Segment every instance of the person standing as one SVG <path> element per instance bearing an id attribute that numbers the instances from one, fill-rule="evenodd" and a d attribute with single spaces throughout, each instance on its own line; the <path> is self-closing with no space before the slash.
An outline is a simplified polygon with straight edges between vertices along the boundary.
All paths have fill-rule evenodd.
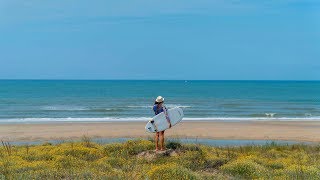
<path id="1" fill-rule="evenodd" d="M 164 105 L 164 98 L 162 96 L 158 96 L 155 101 L 154 103 L 153 110 L 155 114 L 156 115 L 162 113 L 163 111 L 165 115 L 168 123 L 169 123 L 169 128 L 171 128 L 171 123 L 169 118 L 167 114 L 167 109 Z M 159 149 L 159 138 L 160 140 L 160 149 L 161 151 L 165 150 L 164 145 L 164 132 L 166 131 L 159 131 L 161 132 L 156 132 L 155 138 L 156 150 L 157 152 Z"/>

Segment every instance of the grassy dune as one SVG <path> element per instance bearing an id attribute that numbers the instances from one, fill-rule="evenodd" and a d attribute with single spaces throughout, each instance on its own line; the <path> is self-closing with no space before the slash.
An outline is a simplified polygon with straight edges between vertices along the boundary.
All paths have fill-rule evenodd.
<path id="1" fill-rule="evenodd" d="M 146 140 L 131 140 L 124 143 L 117 143 L 101 145 L 91 142 L 88 138 L 84 138 L 82 142 L 72 142 L 62 143 L 55 145 L 48 143 L 42 145 L 28 146 L 12 146 L 4 142 L 0 150 L 0 179 L 320 179 L 320 145 L 278 145 L 273 143 L 262 146 L 220 147 L 212 147 L 201 145 L 181 144 L 178 142 L 167 142 L 167 148 L 175 149 L 175 156 L 169 156 L 163 155 L 152 158 L 148 158 L 137 156 L 141 152 L 154 149 L 154 145 L 152 141 Z"/>

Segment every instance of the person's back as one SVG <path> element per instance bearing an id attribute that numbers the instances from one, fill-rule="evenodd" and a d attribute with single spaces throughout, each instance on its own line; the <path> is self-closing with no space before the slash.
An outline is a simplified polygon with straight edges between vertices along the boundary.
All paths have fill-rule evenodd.
<path id="1" fill-rule="evenodd" d="M 155 115 L 157 115 L 161 113 L 162 112 L 164 112 L 164 110 L 166 107 L 161 104 L 163 103 L 160 104 L 156 102 L 155 103 L 153 107 L 153 111 L 155 112 Z"/>

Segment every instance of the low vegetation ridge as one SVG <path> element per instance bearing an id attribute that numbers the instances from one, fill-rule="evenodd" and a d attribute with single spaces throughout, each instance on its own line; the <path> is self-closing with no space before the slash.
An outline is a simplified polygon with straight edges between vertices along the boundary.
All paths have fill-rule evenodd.
<path id="1" fill-rule="evenodd" d="M 270 143 L 260 146 L 214 147 L 195 144 L 183 144 L 178 141 L 170 141 L 165 143 L 169 153 L 156 153 L 153 151 L 154 147 L 152 140 L 130 140 L 123 143 L 101 144 L 91 142 L 89 138 L 83 138 L 82 142 L 66 142 L 53 145 L 54 144 L 47 143 L 40 145 L 26 146 L 13 146 L 6 142 L 2 142 L 2 146 L 0 149 L 0 179 L 320 179 L 320 145 L 281 145 L 274 143 Z"/>

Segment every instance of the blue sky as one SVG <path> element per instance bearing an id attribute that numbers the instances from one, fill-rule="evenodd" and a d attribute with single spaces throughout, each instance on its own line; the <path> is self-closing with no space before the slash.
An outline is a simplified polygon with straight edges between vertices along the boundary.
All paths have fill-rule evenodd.
<path id="1" fill-rule="evenodd" d="M 232 80 L 320 80 L 320 0 L 314 0 L 165 0 L 97 0 L 93 1 L 75 0 L 59 0 L 55 1 L 43 0 L 20 1 L 14 0 L 1 0 L 0 5 L 0 79 L 181 79 Z"/>

